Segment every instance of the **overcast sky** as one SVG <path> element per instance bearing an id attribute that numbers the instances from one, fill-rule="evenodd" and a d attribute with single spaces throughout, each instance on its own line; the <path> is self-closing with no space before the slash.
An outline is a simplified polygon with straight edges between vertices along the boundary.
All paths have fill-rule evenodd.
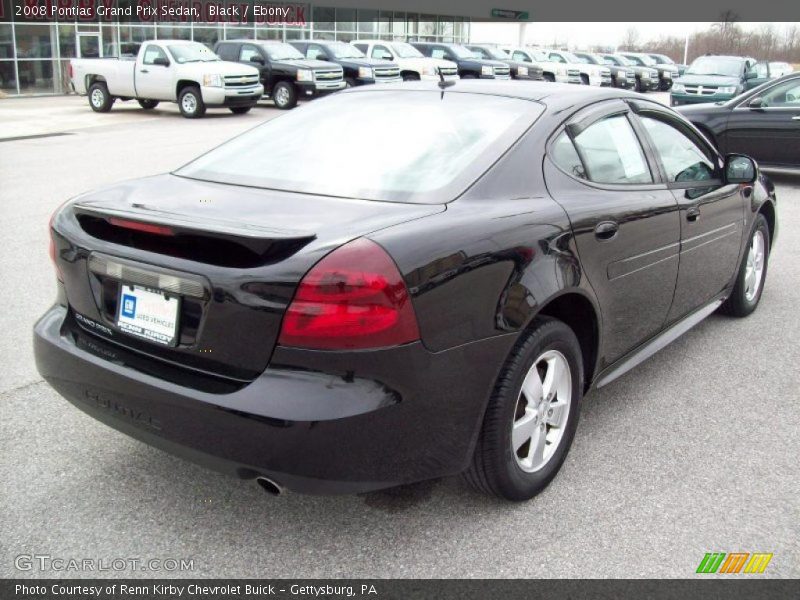
<path id="1" fill-rule="evenodd" d="M 571 49 L 579 49 L 594 45 L 615 46 L 623 40 L 629 28 L 634 27 L 639 33 L 639 39 L 643 42 L 663 36 L 674 36 L 683 37 L 696 31 L 706 29 L 712 23 L 688 23 L 684 22 L 672 23 L 657 22 L 579 23 L 541 23 L 533 22 L 525 24 L 525 38 L 527 43 L 548 46 L 567 46 Z M 507 44 L 517 44 L 520 33 L 520 24 L 511 23 L 472 22 L 471 27 L 471 41 L 475 43 L 484 42 L 495 42 Z M 739 23 L 743 28 L 752 29 L 767 25 L 767 23 Z M 780 23 L 774 25 L 777 31 L 782 30 L 786 25 Z"/>

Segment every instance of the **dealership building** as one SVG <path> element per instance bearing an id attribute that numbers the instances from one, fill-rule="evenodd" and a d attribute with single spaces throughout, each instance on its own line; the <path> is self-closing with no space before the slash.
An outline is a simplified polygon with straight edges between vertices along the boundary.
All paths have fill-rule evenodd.
<path id="1" fill-rule="evenodd" d="M 228 16 L 211 23 L 207 11 L 200 14 L 200 20 L 178 15 L 170 20 L 136 14 L 138 5 L 201 6 L 206 1 L 156 0 L 115 0 L 113 7 L 129 7 L 128 15 L 94 14 L 90 16 L 62 12 L 22 15 L 16 15 L 23 0 L 0 0 L 0 88 L 8 96 L 24 95 L 60 94 L 69 92 L 68 66 L 70 58 L 119 56 L 135 52 L 141 42 L 156 39 L 177 39 L 194 40 L 212 46 L 219 40 L 234 39 L 288 40 L 310 38 L 320 38 L 346 41 L 371 38 L 391 40 L 459 42 L 469 41 L 470 17 L 447 14 L 432 14 L 402 10 L 382 10 L 298 3 L 282 4 L 265 0 L 236 0 L 235 4 L 242 10 L 249 5 L 247 22 Z M 271 7 L 286 7 L 288 18 L 283 19 L 265 14 L 264 5 Z M 56 6 L 64 0 L 41 0 L 40 6 Z M 230 0 L 218 0 L 214 6 L 234 5 Z M 416 4 L 431 10 L 431 2 Z M 84 4 L 87 0 L 74 0 L 74 6 Z"/>

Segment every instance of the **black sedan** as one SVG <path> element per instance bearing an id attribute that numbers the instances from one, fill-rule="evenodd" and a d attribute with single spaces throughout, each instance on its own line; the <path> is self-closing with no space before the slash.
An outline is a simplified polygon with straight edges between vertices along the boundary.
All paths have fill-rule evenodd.
<path id="1" fill-rule="evenodd" d="M 709 103 L 681 107 L 676 109 L 698 127 L 723 152 L 749 154 L 765 167 L 784 168 L 800 168 L 800 73 L 794 73 L 766 83 L 725 102 L 714 104 Z"/>
<path id="2" fill-rule="evenodd" d="M 475 488 L 512 500 L 526 500 L 541 491 L 557 473 L 574 439 L 583 394 L 608 384 L 716 310 L 744 317 L 759 305 L 776 228 L 775 192 L 749 157 L 722 157 L 694 128 L 671 109 L 624 91 L 558 84 L 462 81 L 449 88 L 421 82 L 397 88 L 367 86 L 336 94 L 269 121 L 168 174 L 123 183 L 77 197 L 58 209 L 51 219 L 51 254 L 59 284 L 56 302 L 35 325 L 35 354 L 39 372 L 66 399 L 97 419 L 150 444 L 258 483 L 271 492 L 353 493 L 464 472 Z"/>

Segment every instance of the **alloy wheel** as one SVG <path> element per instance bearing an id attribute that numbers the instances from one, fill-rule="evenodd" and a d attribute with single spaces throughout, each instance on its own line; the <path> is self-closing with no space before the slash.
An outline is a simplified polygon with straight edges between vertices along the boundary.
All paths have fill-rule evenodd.
<path id="1" fill-rule="evenodd" d="M 572 393 L 572 378 L 568 361 L 559 351 L 550 350 L 537 357 L 524 379 L 517 403 L 512 426 L 512 448 L 518 465 L 523 471 L 532 472 L 540 470 L 551 459 L 562 440 L 568 419 Z"/>
<path id="2" fill-rule="evenodd" d="M 185 113 L 190 114 L 194 114 L 197 109 L 197 99 L 193 93 L 189 92 L 184 95 L 181 101 L 181 105 Z"/>
<path id="3" fill-rule="evenodd" d="M 752 302 L 757 295 L 761 285 L 762 277 L 764 268 L 765 250 L 765 239 L 762 231 L 757 229 L 754 233 L 747 255 L 745 271 L 745 296 L 748 302 Z"/>
<path id="4" fill-rule="evenodd" d="M 279 106 L 286 106 L 289 102 L 290 99 L 289 92 L 285 87 L 280 87 L 277 91 L 275 95 L 275 103 Z"/>
<path id="5" fill-rule="evenodd" d="M 92 104 L 95 108 L 101 108 L 105 101 L 105 95 L 101 89 L 95 88 L 92 92 L 91 96 L 91 100 Z"/>

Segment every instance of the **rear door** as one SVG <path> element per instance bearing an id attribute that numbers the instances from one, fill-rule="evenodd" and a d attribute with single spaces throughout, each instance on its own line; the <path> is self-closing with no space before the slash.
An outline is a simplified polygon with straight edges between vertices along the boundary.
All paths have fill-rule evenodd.
<path id="1" fill-rule="evenodd" d="M 723 162 L 717 153 L 687 124 L 678 117 L 648 102 L 640 104 L 647 107 L 639 112 L 638 119 L 650 141 L 664 178 L 680 209 L 680 227 L 681 231 L 680 264 L 675 295 L 668 317 L 669 322 L 677 320 L 708 302 L 725 289 L 733 278 L 738 262 L 744 224 L 745 186 L 722 183 Z"/>
<path id="2" fill-rule="evenodd" d="M 726 147 L 729 152 L 747 154 L 763 164 L 800 167 L 800 76 L 774 83 L 760 94 L 762 103 L 760 108 L 752 108 L 748 105 L 752 100 L 752 96 L 738 105 L 731 111 L 726 134 L 727 142 Z"/>
<path id="3" fill-rule="evenodd" d="M 545 167 L 548 189 L 553 198 L 560 203 L 570 218 L 583 272 L 598 298 L 604 329 L 601 354 L 609 364 L 659 332 L 663 327 L 671 304 L 677 278 L 680 229 L 677 204 L 671 192 L 658 179 L 658 172 L 644 148 L 632 122 L 628 106 L 620 100 L 612 100 L 579 112 L 550 143 Z"/>

